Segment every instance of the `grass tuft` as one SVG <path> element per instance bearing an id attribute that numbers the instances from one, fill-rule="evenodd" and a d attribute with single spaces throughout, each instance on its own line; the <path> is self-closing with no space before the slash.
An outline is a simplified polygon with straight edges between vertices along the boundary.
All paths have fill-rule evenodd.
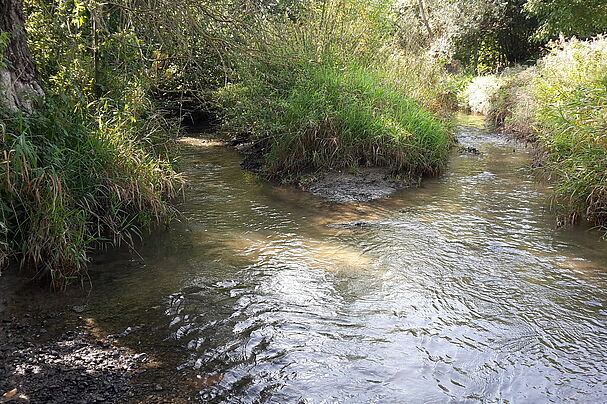
<path id="1" fill-rule="evenodd" d="M 263 173 L 271 179 L 293 182 L 305 173 L 339 168 L 365 166 L 381 166 L 414 176 L 437 174 L 443 167 L 452 142 L 448 127 L 435 111 L 454 106 L 454 93 L 435 62 L 420 59 L 416 61 L 399 54 L 393 44 L 393 26 L 391 5 L 386 1 L 348 2 L 346 8 L 340 0 L 326 1 L 319 9 L 305 10 L 296 21 L 278 18 L 262 22 L 267 38 L 249 38 L 248 46 L 256 51 L 236 62 L 237 81 L 218 92 L 219 104 L 225 113 L 226 131 L 246 133 L 267 145 Z"/>
<path id="2" fill-rule="evenodd" d="M 134 136 L 154 119 L 139 124 L 131 119 L 129 113 L 108 105 L 107 99 L 88 106 L 86 111 L 68 107 L 62 99 L 56 102 L 48 95 L 45 105 L 31 115 L 25 115 L 0 111 L 3 131 L 1 140 L 0 169 L 0 226 L 4 229 L 0 243 L 0 259 L 3 263 L 16 262 L 36 279 L 50 279 L 53 288 L 62 289 L 69 281 L 85 275 L 89 254 L 93 247 L 133 242 L 133 238 L 149 225 L 163 221 L 174 213 L 166 201 L 178 193 L 179 179 L 167 161 L 155 157 L 149 146 L 150 139 Z M 96 119 L 91 121 L 92 110 Z"/>

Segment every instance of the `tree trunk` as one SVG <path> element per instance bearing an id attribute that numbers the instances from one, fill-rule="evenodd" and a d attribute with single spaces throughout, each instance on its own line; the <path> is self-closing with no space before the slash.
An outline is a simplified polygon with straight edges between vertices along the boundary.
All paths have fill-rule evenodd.
<path id="1" fill-rule="evenodd" d="M 430 37 L 431 38 L 433 37 L 433 33 L 431 28 L 426 14 L 423 0 L 418 0 L 421 18 L 427 30 Z"/>
<path id="2" fill-rule="evenodd" d="M 25 32 L 22 8 L 22 0 L 0 0 L 0 33 L 8 33 L 8 42 L 4 56 L 4 60 L 0 61 L 0 103 L 11 110 L 20 110 L 26 112 L 31 112 L 33 108 L 32 97 L 43 95 L 43 91 L 37 80 L 37 73 L 28 48 Z"/>

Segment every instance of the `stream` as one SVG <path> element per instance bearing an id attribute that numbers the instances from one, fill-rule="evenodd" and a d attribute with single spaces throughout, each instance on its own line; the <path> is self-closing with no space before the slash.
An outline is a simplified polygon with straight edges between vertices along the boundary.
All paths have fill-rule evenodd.
<path id="1" fill-rule="evenodd" d="M 92 291 L 88 299 L 89 314 L 103 331 L 116 332 L 139 323 L 148 327 L 142 338 L 159 362 L 169 363 L 173 377 L 163 381 L 165 390 L 183 384 L 174 395 L 210 403 L 326 403 L 561 402 L 571 400 L 594 403 L 604 402 L 607 396 L 607 247 L 596 232 L 582 227 L 558 229 L 550 209 L 550 189 L 535 177 L 530 167 L 530 151 L 485 127 L 480 118 L 463 116 L 457 129 L 461 144 L 477 148 L 481 154 L 454 154 L 444 175 L 426 180 L 420 188 L 399 190 L 390 197 L 367 203 L 333 204 L 297 189 L 269 184 L 240 168 L 241 158 L 235 151 L 188 137 L 181 144 L 188 187 L 182 208 L 184 219 L 144 241 L 137 254 L 111 251 L 97 258 L 92 269 Z"/>

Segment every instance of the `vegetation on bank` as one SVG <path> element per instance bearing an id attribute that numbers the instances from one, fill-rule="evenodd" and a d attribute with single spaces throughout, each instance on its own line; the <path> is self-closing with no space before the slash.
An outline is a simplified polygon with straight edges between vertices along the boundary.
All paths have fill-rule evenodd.
<path id="1" fill-rule="evenodd" d="M 124 112 L 105 105 L 90 106 L 94 111 L 67 108 L 62 102 L 47 96 L 47 100 L 32 115 L 2 113 L 2 151 L 0 166 L 0 198 L 3 230 L 0 257 L 3 261 L 14 260 L 24 267 L 34 270 L 33 277 L 49 279 L 55 287 L 62 287 L 70 280 L 84 274 L 91 250 L 106 244 L 116 245 L 122 242 L 131 242 L 132 236 L 139 236 L 143 228 L 166 219 L 173 212 L 167 200 L 177 195 L 177 177 L 170 164 L 150 151 L 145 139 L 137 139 L 136 134 L 147 133 L 144 120 L 133 122 Z"/>
<path id="2" fill-rule="evenodd" d="M 438 173 L 445 163 L 452 142 L 445 120 L 427 108 L 446 109 L 449 97 L 442 97 L 436 92 L 442 90 L 438 84 L 447 74 L 435 64 L 416 65 L 399 53 L 394 43 L 389 2 L 349 2 L 351 8 L 343 8 L 344 1 L 328 1 L 320 8 L 301 12 L 295 22 L 287 17 L 278 16 L 272 20 L 262 43 L 258 37 L 246 38 L 251 47 L 260 51 L 235 63 L 236 82 L 221 89 L 217 95 L 224 114 L 225 129 L 233 132 L 250 134 L 253 139 L 266 145 L 265 163 L 261 171 L 268 177 L 284 181 L 297 181 L 301 174 L 330 169 L 364 166 L 387 166 L 395 172 L 415 176 Z M 323 19 L 330 14 L 332 20 Z"/>
<path id="3" fill-rule="evenodd" d="M 605 155 L 605 39 L 560 41 L 534 68 L 512 68 L 518 64 L 529 65 L 546 53 L 542 44 L 563 34 L 587 39 L 607 30 L 607 7 L 603 1 L 572 2 L 564 0 L 402 0 L 325 0 L 149 1 L 11 0 L 0 4 L 0 83 L 7 88 L 0 88 L 0 211 L 0 267 L 11 262 L 60 287 L 85 273 L 90 251 L 100 246 L 129 242 L 151 225 L 169 219 L 173 212 L 169 202 L 182 184 L 172 165 L 171 144 L 183 115 L 184 99 L 200 110 L 211 104 L 217 107 L 227 132 L 245 134 L 265 144 L 264 175 L 275 180 L 295 181 L 306 171 L 375 165 L 413 176 L 435 174 L 442 169 L 451 144 L 448 111 L 457 108 L 457 93 L 474 110 L 487 114 L 510 129 L 536 138 L 548 152 L 546 163 L 557 179 L 559 207 L 572 219 L 583 216 L 603 226 L 606 220 Z M 37 96 L 11 98 L 16 89 L 6 77 L 19 81 L 26 77 Z M 26 107 L 16 110 L 6 99 L 27 100 Z M 465 87 L 466 77 L 482 74 Z"/>
<path id="4" fill-rule="evenodd" d="M 498 75 L 483 76 L 474 78 L 463 95 L 465 105 L 473 111 L 486 114 L 499 125 L 508 131 L 537 142 L 545 152 L 543 163 L 551 175 L 556 186 L 556 207 L 564 221 L 576 222 L 583 217 L 598 226 L 607 227 L 607 37 L 597 37 L 586 41 L 574 39 L 552 43 L 550 52 L 533 67 L 507 70 Z"/>
<path id="5" fill-rule="evenodd" d="M 178 194 L 181 181 L 171 165 L 170 144 L 177 128 L 176 123 L 165 117 L 150 96 L 152 83 L 138 54 L 140 50 L 130 28 L 119 22 L 109 24 L 94 34 L 90 11 L 66 3 L 50 5 L 42 0 L 26 2 L 29 43 L 45 95 L 31 99 L 33 110 L 29 112 L 0 107 L 0 225 L 2 229 L 0 244 L 0 265 L 16 264 L 34 278 L 48 280 L 56 288 L 62 288 L 70 281 L 85 275 L 90 253 L 95 249 L 109 245 L 130 244 L 153 224 L 164 222 L 176 213 L 168 201 Z M 91 52 L 93 41 L 99 41 L 98 47 Z"/>

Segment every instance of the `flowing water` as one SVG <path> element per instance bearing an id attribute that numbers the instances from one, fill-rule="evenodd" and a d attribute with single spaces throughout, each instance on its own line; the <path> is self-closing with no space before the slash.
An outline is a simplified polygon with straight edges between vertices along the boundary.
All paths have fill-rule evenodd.
<path id="1" fill-rule="evenodd" d="M 158 341 L 159 359 L 174 358 L 175 382 L 189 374 L 189 397 L 204 402 L 334 403 L 469 402 L 604 402 L 607 397 L 607 247 L 598 234 L 581 228 L 557 229 L 550 211 L 550 192 L 531 173 L 529 151 L 483 128 L 476 119 L 468 118 L 458 130 L 461 143 L 479 148 L 481 155 L 455 153 L 444 176 L 425 181 L 421 188 L 402 190 L 386 199 L 363 204 L 332 204 L 292 188 L 270 185 L 239 168 L 240 157 L 228 148 L 208 146 L 192 138 L 183 145 L 188 183 L 183 221 L 163 234 L 146 241 L 137 258 L 107 254 L 96 264 L 91 301 L 101 327 L 119 328 L 121 324 L 151 323 L 156 331 L 148 338 Z"/>

